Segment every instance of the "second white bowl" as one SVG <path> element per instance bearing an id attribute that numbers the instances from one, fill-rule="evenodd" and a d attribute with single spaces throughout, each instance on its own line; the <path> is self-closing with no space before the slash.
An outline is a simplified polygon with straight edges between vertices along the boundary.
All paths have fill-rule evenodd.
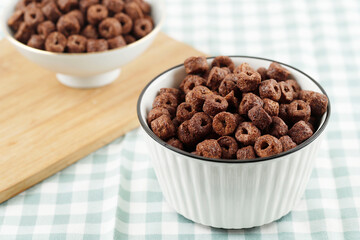
<path id="1" fill-rule="evenodd" d="M 42 67 L 57 73 L 58 80 L 65 85 L 76 88 L 92 88 L 106 85 L 114 81 L 120 75 L 120 67 L 134 60 L 146 50 L 154 40 L 160 30 L 164 20 L 164 8 L 163 1 L 155 0 L 148 0 L 152 7 L 152 16 L 154 21 L 155 27 L 147 36 L 133 43 L 121 48 L 95 53 L 83 53 L 79 54 L 63 53 L 54 53 L 33 48 L 26 45 L 16 40 L 13 36 L 13 32 L 7 25 L 7 21 L 14 11 L 17 0 L 9 1 L 9 4 L 5 7 L 0 20 L 0 24 L 5 34 L 5 36 L 15 47 L 20 53 L 30 60 Z"/>

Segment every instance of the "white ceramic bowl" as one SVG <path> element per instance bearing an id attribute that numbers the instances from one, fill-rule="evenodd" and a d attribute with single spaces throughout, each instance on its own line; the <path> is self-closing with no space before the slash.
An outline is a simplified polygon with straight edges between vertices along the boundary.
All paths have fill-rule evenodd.
<path id="1" fill-rule="evenodd" d="M 83 53 L 79 54 L 63 53 L 54 53 L 32 48 L 16 40 L 13 36 L 13 32 L 7 25 L 7 21 L 14 11 L 17 0 L 13 0 L 5 7 L 0 20 L 0 23 L 6 38 L 14 45 L 19 52 L 30 60 L 42 67 L 57 73 L 57 77 L 60 82 L 68 86 L 76 88 L 91 88 L 103 86 L 111 83 L 120 75 L 120 67 L 132 61 L 145 51 L 153 41 L 159 32 L 164 20 L 164 6 L 162 0 L 146 0 L 152 5 L 152 15 L 155 25 L 153 31 L 143 38 L 133 43 L 121 48 L 95 53 Z"/>
<path id="2" fill-rule="evenodd" d="M 184 65 L 179 65 L 159 75 L 147 85 L 141 94 L 138 101 L 138 116 L 142 127 L 145 131 L 146 139 L 153 166 L 165 199 L 178 213 L 195 222 L 214 227 L 232 229 L 248 228 L 265 224 L 276 220 L 289 213 L 300 199 L 308 182 L 324 131 L 330 116 L 330 102 L 327 112 L 322 118 L 320 126 L 313 136 L 293 149 L 275 156 L 244 161 L 234 160 L 211 159 L 194 155 L 170 146 L 156 136 L 147 125 L 146 120 L 147 113 L 151 110 L 153 101 L 161 87 L 178 87 L 185 75 Z M 285 67 L 290 70 L 293 76 L 299 83 L 303 89 L 312 90 L 326 94 L 323 88 L 311 77 L 291 66 L 281 63 Z M 236 65 L 247 62 L 254 68 L 263 66 L 267 67 L 273 60 L 254 57 L 234 56 L 232 59 Z M 208 58 L 208 62 L 211 62 L 212 58 Z"/>

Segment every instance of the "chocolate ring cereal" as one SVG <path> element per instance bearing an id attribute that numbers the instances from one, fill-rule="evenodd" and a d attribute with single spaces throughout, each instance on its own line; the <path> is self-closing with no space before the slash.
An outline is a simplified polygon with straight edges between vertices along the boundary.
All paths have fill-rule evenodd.
<path id="1" fill-rule="evenodd" d="M 42 36 L 33 34 L 30 38 L 28 42 L 27 43 L 28 46 L 38 49 L 44 49 L 44 44 L 45 40 Z"/>
<path id="2" fill-rule="evenodd" d="M 79 22 L 76 17 L 75 17 L 71 15 L 65 15 L 61 16 L 56 25 L 59 32 L 60 32 L 67 37 L 71 35 L 74 35 L 79 33 L 81 28 Z"/>
<path id="3" fill-rule="evenodd" d="M 235 133 L 235 137 L 237 141 L 246 146 L 249 145 L 253 145 L 257 139 L 261 136 L 261 132 L 260 131 L 253 123 L 249 122 L 244 122 L 240 123 Z"/>
<path id="4" fill-rule="evenodd" d="M 120 23 L 122 27 L 122 34 L 126 34 L 130 33 L 133 27 L 133 22 L 131 18 L 127 15 L 124 13 L 120 12 L 113 16 L 120 22 Z"/>
<path id="5" fill-rule="evenodd" d="M 24 20 L 24 11 L 22 10 L 16 10 L 10 18 L 9 18 L 7 23 L 10 28 L 15 31 L 17 31 L 19 29 L 20 25 Z"/>
<path id="6" fill-rule="evenodd" d="M 280 118 L 276 116 L 273 116 L 272 118 L 272 122 L 269 127 L 269 134 L 278 138 L 287 134 L 288 132 L 288 127 L 284 121 Z"/>
<path id="7" fill-rule="evenodd" d="M 238 150 L 238 145 L 236 141 L 233 137 L 227 136 L 221 136 L 217 141 L 220 146 L 222 150 L 222 154 L 221 154 L 223 159 L 234 159 Z"/>
<path id="8" fill-rule="evenodd" d="M 287 80 L 290 75 L 290 72 L 279 64 L 279 63 L 274 62 L 272 63 L 271 63 L 267 71 L 267 76 L 270 78 L 274 79 L 278 81 L 283 81 Z"/>
<path id="9" fill-rule="evenodd" d="M 108 17 L 108 11 L 106 7 L 102 5 L 98 4 L 96 4 L 90 6 L 87 11 L 87 19 L 90 24 L 95 25 L 96 25 Z"/>
<path id="10" fill-rule="evenodd" d="M 207 61 L 205 57 L 201 56 L 197 57 L 193 57 L 187 58 L 184 62 L 184 64 L 185 70 L 187 74 L 200 74 L 208 71 L 209 67 L 207 63 Z"/>
<path id="11" fill-rule="evenodd" d="M 263 99 L 264 104 L 263 107 L 266 112 L 271 116 L 278 116 L 279 114 L 279 103 L 270 99 L 266 98 Z"/>
<path id="12" fill-rule="evenodd" d="M 133 31 L 136 37 L 141 38 L 145 36 L 151 32 L 153 28 L 152 22 L 148 19 L 143 18 L 141 19 L 136 19 L 134 24 L 134 28 Z"/>
<path id="13" fill-rule="evenodd" d="M 14 36 L 15 39 L 23 43 L 27 43 L 31 36 L 34 32 L 33 28 L 29 27 L 25 22 L 22 22 L 19 27 L 17 31 Z"/>
<path id="14" fill-rule="evenodd" d="M 70 53 L 82 53 L 86 51 L 87 44 L 87 40 L 84 36 L 78 35 L 71 35 L 68 39 L 67 44 L 67 48 Z"/>
<path id="15" fill-rule="evenodd" d="M 283 147 L 283 151 L 287 151 L 291 149 L 296 147 L 298 145 L 287 135 L 280 137 L 280 139 L 279 139 Z"/>
<path id="16" fill-rule="evenodd" d="M 245 93 L 243 96 L 241 103 L 240 101 L 239 110 L 239 114 L 243 115 L 247 115 L 249 110 L 255 106 L 261 106 L 261 108 L 264 104 L 263 100 L 258 96 L 252 93 Z"/>
<path id="17" fill-rule="evenodd" d="M 254 147 L 254 149 L 256 153 L 259 157 L 266 157 L 281 153 L 283 149 L 282 150 L 282 145 L 280 141 L 275 137 L 270 135 L 263 135 L 256 140 Z"/>
<path id="18" fill-rule="evenodd" d="M 114 38 L 106 40 L 108 41 L 109 49 L 113 49 L 118 48 L 125 46 L 126 46 L 126 42 L 123 36 L 121 36 L 121 35 Z"/>
<path id="19" fill-rule="evenodd" d="M 247 146 L 242 148 L 241 148 L 237 151 L 236 156 L 238 160 L 247 160 L 256 158 L 255 151 L 254 152 L 254 147 L 252 146 Z"/>
<path id="20" fill-rule="evenodd" d="M 168 115 L 170 118 L 171 116 L 169 112 L 166 108 L 160 107 L 155 107 L 157 108 L 153 108 L 148 114 L 147 119 L 148 124 L 150 125 L 152 121 L 163 115 Z"/>
<path id="21" fill-rule="evenodd" d="M 139 5 L 135 2 L 127 2 L 124 7 L 126 15 L 127 14 L 134 22 L 137 19 L 143 18 L 144 16 L 144 15 Z"/>
<path id="22" fill-rule="evenodd" d="M 218 134 L 222 136 L 230 135 L 236 130 L 237 126 L 237 120 L 235 116 L 231 113 L 227 112 L 222 112 L 215 115 L 215 117 L 213 119 L 212 126 L 214 131 Z"/>
<path id="23" fill-rule="evenodd" d="M 53 52 L 57 52 L 59 53 L 64 52 L 67 43 L 67 39 L 62 33 L 58 32 L 53 32 L 49 34 L 45 41 L 45 49 L 48 51 Z"/>
<path id="24" fill-rule="evenodd" d="M 216 140 L 212 139 L 208 140 L 205 140 L 196 145 L 196 152 L 201 156 L 211 158 L 221 158 L 222 154 L 222 150 L 219 144 Z"/>
<path id="25" fill-rule="evenodd" d="M 98 52 L 105 51 L 109 49 L 108 46 L 108 42 L 104 39 L 88 39 L 87 42 L 87 52 L 89 53 L 94 52 Z"/>
<path id="26" fill-rule="evenodd" d="M 151 128 L 152 130 L 160 139 L 165 140 L 175 136 L 176 132 L 176 129 L 171 119 L 168 115 L 162 115 L 151 122 Z"/>
<path id="27" fill-rule="evenodd" d="M 290 119 L 292 122 L 297 122 L 301 120 L 308 121 L 309 121 L 311 113 L 311 109 L 309 104 L 301 100 L 295 100 L 289 104 L 289 105 L 288 111 Z"/>
<path id="28" fill-rule="evenodd" d="M 203 107 L 203 111 L 209 115 L 212 116 L 214 116 L 220 112 L 226 111 L 226 110 L 228 107 L 228 103 L 225 99 L 225 98 L 218 95 L 213 94 L 206 96 L 206 98 Z"/>
<path id="29" fill-rule="evenodd" d="M 180 85 L 180 89 L 186 94 L 192 90 L 197 86 L 202 86 L 206 85 L 206 80 L 203 78 L 197 75 L 188 75 L 182 82 Z"/>
<path id="30" fill-rule="evenodd" d="M 233 73 L 235 66 L 233 62 L 230 57 L 224 56 L 217 56 L 219 57 L 215 57 L 212 62 L 211 65 L 212 68 L 215 67 L 223 68 L 224 67 L 228 68 Z"/>
<path id="31" fill-rule="evenodd" d="M 24 20 L 27 25 L 27 26 L 32 27 L 37 27 L 37 25 L 44 21 L 44 16 L 42 12 L 39 8 L 32 7 L 28 7 L 25 9 L 24 16 Z"/>
<path id="32" fill-rule="evenodd" d="M 274 101 L 279 101 L 279 100 L 281 96 L 281 92 L 280 87 L 277 81 L 273 79 L 269 79 L 269 80 L 262 81 L 259 87 L 259 93 L 261 98 L 268 98 Z"/>
<path id="33" fill-rule="evenodd" d="M 49 21 L 45 21 L 41 23 L 37 26 L 37 30 L 38 34 L 42 36 L 44 38 L 46 38 L 48 35 L 56 30 L 56 27 L 54 23 L 48 20 Z"/>
<path id="34" fill-rule="evenodd" d="M 177 108 L 176 115 L 177 119 L 181 122 L 191 119 L 191 118 L 196 112 L 196 111 L 193 105 L 189 104 L 190 103 L 182 102 Z"/>
<path id="35" fill-rule="evenodd" d="M 266 128 L 271 124 L 272 120 L 272 119 L 268 113 L 260 106 L 254 106 L 253 108 L 248 111 L 248 116 L 249 118 L 255 126 L 262 130 L 263 130 Z"/>
<path id="36" fill-rule="evenodd" d="M 206 113 L 200 112 L 195 114 L 194 114 L 192 118 L 189 121 L 189 125 L 188 127 L 190 131 L 191 132 L 197 136 L 203 137 L 210 133 L 212 129 L 212 120 Z"/>
<path id="37" fill-rule="evenodd" d="M 58 7 L 54 1 L 51 1 L 49 2 L 41 8 L 41 10 L 45 17 L 49 20 L 53 22 L 55 22 L 59 19 L 62 14 L 58 8 Z"/>
<path id="38" fill-rule="evenodd" d="M 96 39 L 98 38 L 98 34 L 97 29 L 95 26 L 92 25 L 88 25 L 82 30 L 81 35 L 82 35 L 87 38 L 90 39 Z"/>
<path id="39" fill-rule="evenodd" d="M 108 8 L 108 10 L 114 13 L 118 13 L 122 11 L 124 9 L 124 5 L 125 5 L 123 1 L 121 0 L 103 0 L 102 3 L 104 6 Z"/>
<path id="40" fill-rule="evenodd" d="M 312 136 L 313 132 L 311 129 L 311 127 L 304 121 L 300 121 L 296 123 L 295 123 L 291 129 L 289 130 L 288 134 L 291 138 L 296 144 L 300 144 L 301 143 L 307 139 Z"/>
<path id="41" fill-rule="evenodd" d="M 107 39 L 109 39 L 114 38 L 118 36 L 122 33 L 122 29 L 121 25 L 117 19 L 113 18 L 105 18 L 99 25 L 99 32 L 101 36 Z"/>

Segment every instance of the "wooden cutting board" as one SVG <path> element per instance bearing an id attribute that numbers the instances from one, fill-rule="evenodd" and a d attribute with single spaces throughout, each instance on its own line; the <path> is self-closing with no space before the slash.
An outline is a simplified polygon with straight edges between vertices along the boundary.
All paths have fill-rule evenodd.
<path id="1" fill-rule="evenodd" d="M 174 65 L 182 63 L 184 59 L 192 55 L 198 55 L 202 53 L 183 43 L 174 40 L 164 34 L 160 33 L 153 44 L 146 52 L 133 62 L 122 68 L 122 72 L 118 79 L 110 85 L 98 89 L 84 90 L 73 89 L 63 86 L 57 81 L 54 73 L 41 68 L 24 58 L 5 40 L 0 41 L 0 203 L 23 191 L 66 167 L 138 126 L 136 111 L 136 104 L 139 95 L 144 86 L 158 74 Z"/>

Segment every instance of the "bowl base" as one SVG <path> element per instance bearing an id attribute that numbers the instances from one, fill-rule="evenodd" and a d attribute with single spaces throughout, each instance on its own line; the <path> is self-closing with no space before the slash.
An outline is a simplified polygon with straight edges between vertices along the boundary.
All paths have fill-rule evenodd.
<path id="1" fill-rule="evenodd" d="M 89 88 L 94 88 L 101 87 L 107 85 L 111 83 L 120 75 L 121 69 L 117 69 L 115 70 L 97 75 L 85 77 L 74 76 L 62 74 L 56 74 L 58 81 L 63 84 L 69 87 L 74 88 L 80 88 L 84 89 Z"/>

